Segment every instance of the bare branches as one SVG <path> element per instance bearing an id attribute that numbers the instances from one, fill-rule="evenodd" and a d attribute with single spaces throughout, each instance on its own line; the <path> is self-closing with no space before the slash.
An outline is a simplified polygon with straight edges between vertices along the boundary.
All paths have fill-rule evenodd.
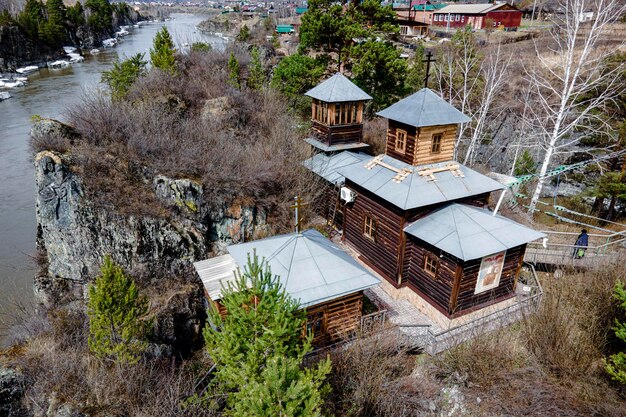
<path id="1" fill-rule="evenodd" d="M 530 108 L 527 114 L 528 119 L 527 123 L 535 129 L 545 150 L 539 176 L 539 180 L 531 199 L 530 210 L 533 211 L 540 196 L 547 172 L 555 155 L 562 152 L 569 152 L 581 139 L 607 131 L 611 127 L 596 113 L 625 88 L 620 82 L 619 74 L 623 69 L 623 64 L 607 71 L 604 63 L 614 50 L 604 47 L 602 43 L 615 17 L 623 14 L 626 8 L 615 0 L 563 0 L 560 4 L 564 12 L 556 21 L 551 33 L 551 40 L 554 46 L 549 49 L 552 54 L 546 54 L 535 44 L 536 61 L 525 67 L 525 75 L 531 90 L 531 99 L 536 105 Z M 588 9 L 594 10 L 595 16 L 593 22 L 583 23 L 581 18 Z"/>

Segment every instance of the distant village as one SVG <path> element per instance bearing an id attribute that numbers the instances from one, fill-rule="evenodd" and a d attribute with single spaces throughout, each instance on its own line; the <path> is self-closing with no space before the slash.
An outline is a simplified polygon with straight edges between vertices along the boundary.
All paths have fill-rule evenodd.
<path id="1" fill-rule="evenodd" d="M 564 13 L 557 1 L 547 1 L 530 3 L 517 1 L 467 2 L 441 2 L 425 0 L 405 0 L 396 2 L 383 1 L 382 5 L 391 5 L 395 12 L 401 38 L 405 41 L 427 38 L 430 34 L 444 34 L 469 25 L 474 30 L 515 32 L 522 26 L 522 19 L 538 20 Z M 307 2 L 277 1 L 208 0 L 202 1 L 162 2 L 158 1 L 138 1 L 131 3 L 137 6 L 144 5 L 168 7 L 205 7 L 221 9 L 223 14 L 232 13 L 240 13 L 244 19 L 259 16 L 263 19 L 270 16 L 286 21 L 276 25 L 276 34 L 297 35 L 301 17 L 308 9 Z M 579 22 L 592 21 L 594 14 L 592 10 L 587 10 L 579 15 Z"/>

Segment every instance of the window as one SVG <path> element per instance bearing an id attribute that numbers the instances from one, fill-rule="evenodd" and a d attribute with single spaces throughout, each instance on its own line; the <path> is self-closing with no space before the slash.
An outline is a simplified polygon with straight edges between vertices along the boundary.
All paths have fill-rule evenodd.
<path id="1" fill-rule="evenodd" d="M 352 124 L 357 122 L 357 114 L 358 102 L 345 102 L 343 103 L 335 103 L 335 116 L 334 125 L 341 125 Z"/>
<path id="2" fill-rule="evenodd" d="M 439 14 L 435 14 L 434 19 L 435 21 L 439 21 L 440 20 L 440 16 Z"/>
<path id="3" fill-rule="evenodd" d="M 395 150 L 401 153 L 405 153 L 406 147 L 406 142 L 407 132 L 403 130 L 399 129 L 396 130 L 396 135 Z"/>
<path id="4" fill-rule="evenodd" d="M 424 262 L 424 269 L 427 273 L 433 277 L 437 277 L 439 262 L 439 258 L 434 255 L 429 253 L 425 255 Z"/>
<path id="5" fill-rule="evenodd" d="M 313 119 L 321 123 L 328 124 L 328 103 L 317 100 L 313 100 L 313 105 L 312 103 L 313 111 Z"/>
<path id="6" fill-rule="evenodd" d="M 306 330 L 307 334 L 311 333 L 314 338 L 318 337 L 323 334 L 326 330 L 326 317 L 324 311 L 319 311 L 308 315 L 306 325 Z"/>
<path id="7" fill-rule="evenodd" d="M 445 14 L 444 17 L 444 21 L 446 21 L 447 23 L 449 16 L 449 14 Z"/>
<path id="8" fill-rule="evenodd" d="M 408 33 L 408 26 L 400 26 L 400 34 L 405 35 L 409 34 Z"/>
<path id="9" fill-rule="evenodd" d="M 465 15 L 461 16 L 461 21 L 464 22 L 465 20 L 465 16 L 463 16 Z"/>
<path id="10" fill-rule="evenodd" d="M 442 134 L 440 133 L 438 134 L 434 134 L 432 137 L 431 153 L 440 153 L 441 151 Z"/>
<path id="11" fill-rule="evenodd" d="M 460 21 L 461 14 L 460 16 L 460 14 L 456 14 L 455 21 Z"/>
<path id="12" fill-rule="evenodd" d="M 366 214 L 364 218 L 364 230 L 363 232 L 365 236 L 373 240 L 377 239 L 376 238 L 376 220 L 372 215 L 368 214 Z"/>

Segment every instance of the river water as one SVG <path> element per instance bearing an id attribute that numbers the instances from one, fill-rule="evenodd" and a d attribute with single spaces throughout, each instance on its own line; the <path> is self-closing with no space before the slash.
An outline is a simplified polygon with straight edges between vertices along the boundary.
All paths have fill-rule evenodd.
<path id="1" fill-rule="evenodd" d="M 148 60 L 154 34 L 163 26 L 167 26 L 179 49 L 183 44 L 198 41 L 210 43 L 217 49 L 222 49 L 225 43 L 222 39 L 198 32 L 195 27 L 207 17 L 188 14 L 172 14 L 173 19 L 166 22 L 145 24 L 138 28 L 129 28 L 130 34 L 116 48 L 102 49 L 100 54 L 91 57 L 88 51 L 82 51 L 86 61 L 61 70 L 43 69 L 29 76 L 27 87 L 9 90 L 13 98 L 0 102 L 0 315 L 11 313 L 15 308 L 15 301 L 28 302 L 32 300 L 32 281 L 35 268 L 31 258 L 35 250 L 36 223 L 35 218 L 35 196 L 34 169 L 28 143 L 32 115 L 36 115 L 63 120 L 66 107 L 79 100 L 82 93 L 98 87 L 102 71 L 109 69 L 114 61 L 144 51 Z"/>

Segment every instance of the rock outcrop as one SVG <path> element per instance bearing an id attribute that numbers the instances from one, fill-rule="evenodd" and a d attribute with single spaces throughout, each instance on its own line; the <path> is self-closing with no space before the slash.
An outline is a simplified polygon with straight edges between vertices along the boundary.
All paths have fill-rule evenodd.
<path id="1" fill-rule="evenodd" d="M 44 255 L 45 262 L 40 273 L 35 277 L 34 290 L 38 300 L 48 306 L 61 305 L 85 298 L 87 284 L 98 275 L 105 256 L 110 255 L 112 259 L 156 290 L 151 299 L 155 321 L 154 333 L 155 349 L 164 352 L 181 352 L 198 344 L 205 317 L 206 306 L 203 286 L 190 267 L 193 262 L 206 258 L 212 253 L 220 253 L 227 245 L 269 234 L 266 213 L 254 206 L 229 203 L 207 205 L 204 200 L 204 191 L 201 183 L 190 179 L 174 179 L 140 170 L 141 181 L 152 186 L 152 190 L 168 216 L 158 217 L 125 215 L 111 209 L 97 206 L 86 197 L 84 181 L 73 169 L 71 156 L 43 150 L 35 156 L 37 242 Z M 41 120 L 30 134 L 44 134 L 52 132 L 76 138 L 70 127 L 51 120 Z"/>
<path id="2" fill-rule="evenodd" d="M 25 36 L 18 26 L 0 26 L 0 73 L 5 72 L 12 72 L 21 66 L 32 65 L 45 66 L 45 62 L 56 60 L 64 55 L 62 50 L 54 51 L 33 42 Z"/>
<path id="3" fill-rule="evenodd" d="M 27 414 L 22 407 L 21 403 L 25 390 L 25 380 L 23 375 L 19 372 L 13 369 L 4 367 L 0 364 L 0 417 L 13 417 L 26 416 Z"/>

